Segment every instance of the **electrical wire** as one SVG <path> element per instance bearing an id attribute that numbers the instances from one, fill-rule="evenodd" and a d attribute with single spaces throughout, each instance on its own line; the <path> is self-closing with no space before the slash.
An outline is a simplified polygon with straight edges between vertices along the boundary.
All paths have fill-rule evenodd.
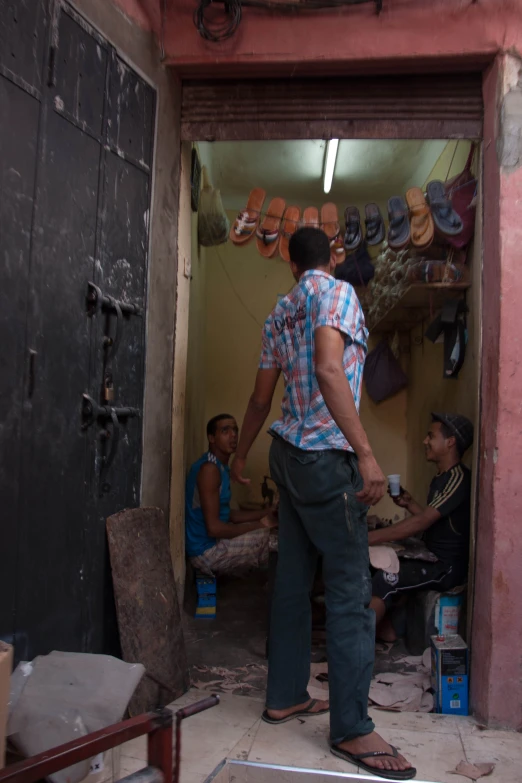
<path id="1" fill-rule="evenodd" d="M 211 0 L 199 0 L 199 4 L 194 13 L 194 23 L 200 34 L 204 39 L 216 43 L 226 40 L 232 36 L 236 31 L 240 23 L 242 14 L 241 0 L 227 0 L 223 4 L 214 2 Z"/>
<path id="2" fill-rule="evenodd" d="M 285 0 L 200 0 L 194 14 L 194 24 L 203 38 L 212 42 L 220 42 L 228 39 L 235 33 L 241 21 L 242 13 L 242 7 L 250 7 L 285 13 L 293 13 L 361 5 L 370 3 L 374 4 L 378 14 L 382 9 L 382 0 L 289 0 L 285 3 Z"/>

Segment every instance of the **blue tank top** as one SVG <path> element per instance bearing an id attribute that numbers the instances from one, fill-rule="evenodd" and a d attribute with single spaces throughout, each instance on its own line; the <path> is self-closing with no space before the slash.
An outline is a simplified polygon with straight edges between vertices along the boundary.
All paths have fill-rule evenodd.
<path id="1" fill-rule="evenodd" d="M 230 511 L 231 491 L 229 467 L 224 465 L 209 451 L 192 465 L 188 474 L 186 484 L 185 507 L 186 553 L 189 557 L 197 557 L 216 544 L 216 539 L 208 535 L 202 510 L 197 483 L 197 479 L 200 469 L 205 463 L 210 462 L 216 465 L 220 471 L 221 481 L 219 492 L 220 506 L 219 517 L 222 522 L 230 522 Z"/>

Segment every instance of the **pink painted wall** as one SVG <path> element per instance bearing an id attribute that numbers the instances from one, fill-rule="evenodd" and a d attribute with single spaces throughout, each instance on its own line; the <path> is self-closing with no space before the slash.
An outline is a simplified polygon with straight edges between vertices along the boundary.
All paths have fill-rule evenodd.
<path id="1" fill-rule="evenodd" d="M 472 703 L 478 718 L 490 724 L 522 729 L 522 546 L 519 528 L 522 523 L 522 338 L 519 325 L 522 294 L 520 251 L 522 244 L 522 168 L 510 174 L 500 168 L 496 148 L 502 80 L 508 57 L 501 53 L 522 51 L 522 0 L 384 0 L 385 9 L 379 18 L 371 5 L 292 17 L 245 8 L 242 24 L 233 39 L 218 45 L 204 41 L 194 28 L 192 18 L 195 0 L 167 0 L 166 43 L 167 61 L 183 76 L 204 77 L 264 75 L 416 71 L 483 66 L 501 52 L 485 76 L 484 210 L 483 333 L 481 450 L 472 649 Z M 154 31 L 159 31 L 159 0 L 140 0 Z M 117 0 L 125 6 L 132 0 Z"/>
<path id="2" fill-rule="evenodd" d="M 144 29 L 151 30 L 151 22 L 146 10 L 146 3 L 141 3 L 140 0 L 113 0 L 114 3 L 121 8 L 124 13 L 134 22 Z M 157 0 L 152 0 L 155 5 Z"/>
<path id="3" fill-rule="evenodd" d="M 522 582 L 520 522 L 522 518 L 522 409 L 521 399 L 522 375 L 522 336 L 518 334 L 522 293 L 522 277 L 520 273 L 520 248 L 522 244 L 520 209 L 522 202 L 522 169 L 508 173 L 499 168 L 497 153 L 498 107 L 507 58 L 500 58 L 485 78 L 484 195 L 485 199 L 483 289 L 483 361 L 480 495 L 477 534 L 476 569 L 472 648 L 473 662 L 472 698 L 476 713 L 490 725 L 504 725 L 514 729 L 522 729 L 522 611 L 520 605 Z"/>
<path id="4" fill-rule="evenodd" d="M 215 44 L 205 41 L 194 27 L 192 18 L 196 0 L 168 0 L 166 31 L 167 62 L 175 66 L 182 75 L 204 75 L 210 77 L 224 75 L 244 76 L 253 73 L 338 73 L 351 69 L 367 71 L 385 62 L 387 69 L 418 69 L 419 59 L 427 61 L 437 58 L 432 67 L 440 67 L 442 58 L 467 56 L 471 59 L 481 59 L 486 55 L 515 47 L 522 51 L 522 0 L 432 0 L 384 0 L 384 10 L 378 17 L 372 4 L 328 11 L 299 13 L 294 15 L 273 13 L 250 8 L 243 8 L 243 19 L 236 34 L 226 42 Z"/>

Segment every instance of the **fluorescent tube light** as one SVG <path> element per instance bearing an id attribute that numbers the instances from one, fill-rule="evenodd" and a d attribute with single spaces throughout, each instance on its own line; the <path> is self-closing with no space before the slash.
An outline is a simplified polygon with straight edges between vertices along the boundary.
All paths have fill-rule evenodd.
<path id="1" fill-rule="evenodd" d="M 332 139 L 327 142 L 326 151 L 326 158 L 324 176 L 324 189 L 325 195 L 329 193 L 331 189 L 334 174 L 337 155 L 339 142 L 339 139 Z"/>

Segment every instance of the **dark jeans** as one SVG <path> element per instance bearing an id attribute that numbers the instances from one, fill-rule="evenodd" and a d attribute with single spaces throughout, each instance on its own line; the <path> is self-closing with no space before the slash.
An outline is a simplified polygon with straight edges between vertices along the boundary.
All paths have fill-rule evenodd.
<path id="1" fill-rule="evenodd" d="M 367 713 L 368 693 L 373 670 L 375 641 L 375 613 L 368 607 L 371 597 L 366 509 L 354 495 L 363 487 L 355 455 L 333 450 L 307 452 L 296 448 L 279 438 L 275 438 L 270 449 L 270 472 L 280 491 L 278 561 L 271 615 L 267 707 L 271 709 L 284 709 L 306 701 L 309 697 L 307 690 L 310 673 L 311 641 L 311 610 L 310 597 L 318 555 L 322 555 L 327 619 L 326 623 L 330 702 L 330 737 L 334 744 L 373 732 L 374 725 Z"/>

